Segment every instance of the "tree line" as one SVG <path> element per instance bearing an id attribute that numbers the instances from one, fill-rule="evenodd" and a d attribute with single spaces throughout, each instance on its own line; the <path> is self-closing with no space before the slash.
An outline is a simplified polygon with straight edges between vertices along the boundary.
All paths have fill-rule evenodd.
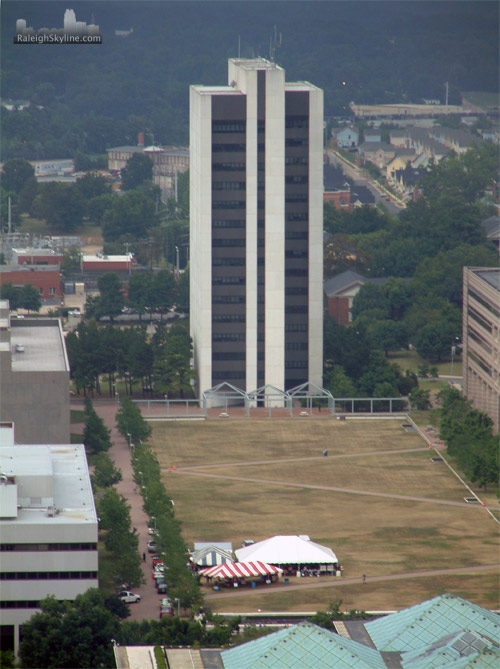
<path id="1" fill-rule="evenodd" d="M 139 384 L 142 396 L 158 395 L 182 398 L 192 396 L 191 381 L 194 375 L 191 366 L 192 344 L 188 329 L 184 324 L 178 323 L 168 328 L 161 322 L 156 324 L 154 334 L 149 338 L 145 325 L 121 329 L 115 326 L 99 326 L 94 320 L 84 320 L 77 327 L 75 331 L 66 335 L 66 346 L 70 364 L 71 376 L 78 394 L 82 392 L 86 395 L 101 395 L 103 391 L 103 383 L 107 383 L 107 395 L 115 395 L 119 380 L 123 382 L 126 394 L 134 395 Z"/>
<path id="2" fill-rule="evenodd" d="M 447 452 L 455 457 L 459 466 L 471 481 L 485 487 L 491 483 L 498 485 L 499 475 L 499 461 L 498 434 L 493 434 L 492 427 L 493 423 L 490 417 L 482 411 L 472 408 L 472 403 L 465 398 L 460 391 L 452 388 L 445 388 L 438 395 L 441 404 L 440 437 L 447 443 Z"/>

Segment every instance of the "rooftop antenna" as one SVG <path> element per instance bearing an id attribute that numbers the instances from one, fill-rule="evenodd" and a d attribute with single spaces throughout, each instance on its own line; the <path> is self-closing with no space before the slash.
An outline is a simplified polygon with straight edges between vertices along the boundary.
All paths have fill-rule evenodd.
<path id="1" fill-rule="evenodd" d="M 238 59 L 242 58 L 241 57 L 241 37 L 239 34 L 238 39 Z"/>
<path id="2" fill-rule="evenodd" d="M 271 62 L 275 62 L 276 54 L 277 49 L 282 46 L 282 33 L 280 33 L 278 38 L 277 28 L 278 27 L 274 26 L 274 37 L 270 37 L 270 49 L 269 58 Z"/>

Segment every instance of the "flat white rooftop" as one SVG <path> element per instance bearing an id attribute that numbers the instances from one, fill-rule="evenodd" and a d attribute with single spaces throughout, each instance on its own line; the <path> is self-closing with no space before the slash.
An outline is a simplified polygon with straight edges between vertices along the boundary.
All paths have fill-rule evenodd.
<path id="1" fill-rule="evenodd" d="M 12 371 L 69 371 L 64 344 L 58 320 L 47 326 L 37 325 L 35 320 L 29 321 L 29 326 L 26 319 L 19 328 L 14 325 L 11 329 Z M 24 346 L 24 352 L 17 352 L 15 348 L 19 345 Z"/>
<path id="2" fill-rule="evenodd" d="M 16 445 L 0 447 L 0 471 L 10 477 L 14 477 L 23 483 L 22 489 L 18 489 L 18 498 L 29 498 L 30 477 L 38 478 L 38 476 L 51 475 L 53 480 L 53 505 L 58 512 L 52 517 L 48 517 L 46 508 L 30 508 L 26 505 L 18 508 L 15 522 L 23 524 L 36 524 L 97 523 L 97 517 L 84 447 L 80 445 Z M 13 521 L 3 521 L 8 523 Z"/>

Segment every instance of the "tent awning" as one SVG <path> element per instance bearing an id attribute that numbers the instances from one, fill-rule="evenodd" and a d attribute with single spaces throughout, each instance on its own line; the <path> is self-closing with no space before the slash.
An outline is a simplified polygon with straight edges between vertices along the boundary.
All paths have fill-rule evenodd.
<path id="1" fill-rule="evenodd" d="M 339 561 L 331 549 L 311 541 L 301 536 L 276 536 L 234 551 L 237 559 L 243 561 L 262 561 L 268 564 L 278 565 L 291 564 L 333 564 Z"/>
<path id="2" fill-rule="evenodd" d="M 281 568 L 258 561 L 254 562 L 241 562 L 227 563 L 199 571 L 201 575 L 211 578 L 218 578 L 222 579 L 229 578 L 241 578 L 271 575 L 275 574 L 280 575 L 283 573 Z"/>

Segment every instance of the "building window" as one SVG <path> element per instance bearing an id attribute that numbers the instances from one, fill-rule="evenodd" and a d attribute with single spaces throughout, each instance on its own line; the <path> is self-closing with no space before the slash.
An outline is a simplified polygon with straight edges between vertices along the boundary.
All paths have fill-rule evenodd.
<path id="1" fill-rule="evenodd" d="M 243 238 L 237 239 L 225 238 L 223 239 L 212 239 L 212 247 L 245 247 L 247 241 Z"/>
<path id="2" fill-rule="evenodd" d="M 285 331 L 288 332 L 307 332 L 308 330 L 308 325 L 304 323 L 305 324 L 289 324 L 285 326 Z"/>
<path id="3" fill-rule="evenodd" d="M 49 287 L 49 295 L 55 295 L 56 293 L 56 288 L 52 287 Z"/>
<path id="4" fill-rule="evenodd" d="M 245 153 L 246 148 L 246 144 L 226 144 L 212 144 L 212 153 L 225 152 L 240 152 Z"/>
<path id="5" fill-rule="evenodd" d="M 241 201 L 212 201 L 212 209 L 245 209 L 245 201 L 243 200 Z"/>
<path id="6" fill-rule="evenodd" d="M 245 182 L 231 181 L 214 181 L 213 184 L 213 190 L 245 190 L 246 185 Z"/>
<path id="7" fill-rule="evenodd" d="M 286 116 L 285 127 L 288 128 L 308 128 L 308 116 Z"/>
<path id="8" fill-rule="evenodd" d="M 213 163 L 212 168 L 215 171 L 245 171 L 246 167 L 245 162 L 223 162 L 221 163 Z"/>
<path id="9" fill-rule="evenodd" d="M 286 306 L 286 312 L 290 314 L 292 313 L 295 314 L 307 314 L 308 312 L 308 306 L 306 305 L 300 306 L 291 305 L 293 306 Z"/>
<path id="10" fill-rule="evenodd" d="M 227 360 L 229 361 L 236 360 L 240 361 L 245 360 L 245 352 L 214 352 L 212 355 L 212 360 Z"/>
<path id="11" fill-rule="evenodd" d="M 227 323 L 232 322 L 236 322 L 245 323 L 245 314 L 213 314 L 212 318 L 213 322 L 225 322 Z"/>
<path id="12" fill-rule="evenodd" d="M 213 266 L 245 266 L 245 258 L 235 258 L 233 257 L 225 258 L 213 257 L 212 262 Z"/>
<path id="13" fill-rule="evenodd" d="M 232 379 L 239 379 L 243 380 L 245 376 L 245 371 L 213 371 L 212 376 L 213 380 L 222 381 Z"/>
<path id="14" fill-rule="evenodd" d="M 212 228 L 245 228 L 245 221 L 240 219 L 241 220 L 227 220 L 214 219 L 212 222 Z"/>
<path id="15" fill-rule="evenodd" d="M 285 177 L 285 182 L 288 184 L 308 184 L 308 176 L 306 175 L 292 175 L 294 176 L 289 176 Z"/>
<path id="16" fill-rule="evenodd" d="M 301 360 L 297 361 L 289 361 L 285 362 L 285 368 L 288 369 L 307 369 L 308 365 L 306 360 Z"/>
<path id="17" fill-rule="evenodd" d="M 223 295 L 213 296 L 212 303 L 216 304 L 229 303 L 235 303 L 244 304 L 246 300 L 245 296 Z"/>
<path id="18" fill-rule="evenodd" d="M 230 133 L 245 132 L 246 127 L 245 122 L 241 121 L 240 122 L 228 121 L 212 121 L 212 132 L 217 133 Z"/>
<path id="19" fill-rule="evenodd" d="M 285 257 L 288 258 L 307 258 L 308 256 L 308 252 L 306 251 L 292 250 L 287 250 L 285 253 Z"/>
<path id="20" fill-rule="evenodd" d="M 24 543 L 22 544 L 0 544 L 0 551 L 16 551 L 20 552 L 41 551 L 83 551 L 88 550 L 97 551 L 97 543 L 53 543 L 49 544 L 45 543 Z"/>
<path id="21" fill-rule="evenodd" d="M 55 580 L 90 579 L 98 579 L 98 574 L 94 571 L 69 572 L 67 571 L 51 571 L 47 572 L 0 572 L 0 580 Z"/>
<path id="22" fill-rule="evenodd" d="M 245 277 L 214 277 L 212 283 L 215 285 L 228 285 L 226 284 L 235 285 L 245 285 Z"/>
<path id="23" fill-rule="evenodd" d="M 213 342 L 216 343 L 242 342 L 246 341 L 245 340 L 245 333 L 214 333 L 212 337 Z"/>

